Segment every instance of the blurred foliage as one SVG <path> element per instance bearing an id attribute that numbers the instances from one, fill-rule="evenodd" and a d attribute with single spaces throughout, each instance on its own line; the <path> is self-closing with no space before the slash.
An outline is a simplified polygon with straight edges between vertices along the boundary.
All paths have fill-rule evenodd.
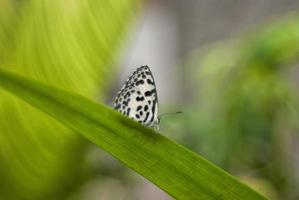
<path id="1" fill-rule="evenodd" d="M 5 0 L 0 2 L 0 66 L 6 70 L 12 71 L 43 82 L 95 99 L 103 99 L 105 90 L 114 73 L 110 66 L 114 62 L 119 46 L 133 15 L 132 9 L 138 11 L 138 3 L 133 0 L 115 1 L 77 0 L 71 1 L 49 0 L 42 1 L 38 0 Z M 44 114 L 9 94 L 1 89 L 0 95 L 0 199 L 12 200 L 17 199 L 64 199 L 80 185 L 87 176 L 87 166 L 84 158 L 87 143 L 71 131 Z"/>
<path id="2" fill-rule="evenodd" d="M 292 149 L 288 140 L 298 133 L 299 116 L 298 81 L 297 61 L 299 54 L 299 35 L 298 16 L 294 15 L 283 19 L 275 19 L 272 23 L 264 24 L 240 39 L 223 42 L 201 49 L 193 54 L 187 64 L 194 67 L 189 68 L 187 76 L 194 80 L 193 84 L 197 89 L 196 100 L 185 113 L 184 120 L 181 130 L 184 134 L 183 139 L 187 146 L 203 154 L 207 158 L 235 175 L 261 178 L 267 181 L 273 192 L 264 192 L 273 197 L 277 192 L 280 199 L 298 199 L 299 193 L 295 188 L 299 187 L 296 183 L 296 175 L 292 158 L 289 153 Z"/>

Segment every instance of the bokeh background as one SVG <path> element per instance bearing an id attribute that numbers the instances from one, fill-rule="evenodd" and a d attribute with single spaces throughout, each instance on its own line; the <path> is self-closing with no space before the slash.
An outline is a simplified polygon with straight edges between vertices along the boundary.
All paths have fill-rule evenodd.
<path id="1" fill-rule="evenodd" d="M 234 175 L 271 199 L 299 200 L 299 106 L 298 91 L 299 70 L 298 66 L 299 50 L 299 2 L 295 0 L 260 0 L 245 1 L 229 0 L 225 1 L 215 0 L 204 1 L 186 0 L 147 0 L 142 1 L 132 0 L 74 0 L 70 1 L 50 0 L 0 0 L 0 68 L 4 69 L 74 92 L 103 103 L 111 105 L 117 91 L 131 72 L 141 65 L 149 65 L 155 77 L 159 99 L 160 113 L 183 111 L 181 115 L 173 115 L 162 118 L 160 129 L 162 133 L 192 150 Z M 148 181 L 84 139 L 46 115 L 1 89 L 0 94 L 0 199 L 9 200 L 51 200 L 140 199 L 145 200 L 150 199 L 165 200 L 172 198 Z"/>

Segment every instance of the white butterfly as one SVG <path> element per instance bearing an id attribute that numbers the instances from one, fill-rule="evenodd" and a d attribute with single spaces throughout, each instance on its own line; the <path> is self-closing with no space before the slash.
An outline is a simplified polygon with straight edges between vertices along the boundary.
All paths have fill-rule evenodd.
<path id="1" fill-rule="evenodd" d="M 159 124 L 158 109 L 158 101 L 156 88 L 154 79 L 152 74 L 148 66 L 141 66 L 134 71 L 125 83 L 125 84 L 119 92 L 115 100 L 114 104 L 114 108 L 123 114 L 133 119 L 146 126 L 151 127 L 155 127 Z"/>

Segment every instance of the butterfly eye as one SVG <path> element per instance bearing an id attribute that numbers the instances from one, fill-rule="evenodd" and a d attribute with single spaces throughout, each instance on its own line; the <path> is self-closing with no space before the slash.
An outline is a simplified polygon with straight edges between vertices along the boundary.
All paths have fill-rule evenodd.
<path id="1" fill-rule="evenodd" d="M 158 122 L 159 124 L 160 120 L 158 117 L 158 102 L 155 82 L 152 74 L 148 66 L 141 66 L 134 71 L 130 76 L 122 88 L 119 92 L 115 100 L 114 105 L 114 109 L 118 110 L 121 113 L 147 126 L 152 127 Z"/>

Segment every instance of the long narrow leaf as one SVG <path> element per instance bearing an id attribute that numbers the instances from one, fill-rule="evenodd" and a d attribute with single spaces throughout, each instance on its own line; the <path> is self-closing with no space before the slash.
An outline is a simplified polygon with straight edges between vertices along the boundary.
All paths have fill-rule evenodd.
<path id="1" fill-rule="evenodd" d="M 65 125 L 74 130 L 130 167 L 151 181 L 177 199 L 228 199 L 257 200 L 265 198 L 250 188 L 240 182 L 225 172 L 189 150 L 168 139 L 151 129 L 149 129 L 131 120 L 108 107 L 91 101 L 78 95 L 63 91 L 4 71 L 0 71 L 0 86 L 23 99 L 32 105 L 47 113 Z"/>

